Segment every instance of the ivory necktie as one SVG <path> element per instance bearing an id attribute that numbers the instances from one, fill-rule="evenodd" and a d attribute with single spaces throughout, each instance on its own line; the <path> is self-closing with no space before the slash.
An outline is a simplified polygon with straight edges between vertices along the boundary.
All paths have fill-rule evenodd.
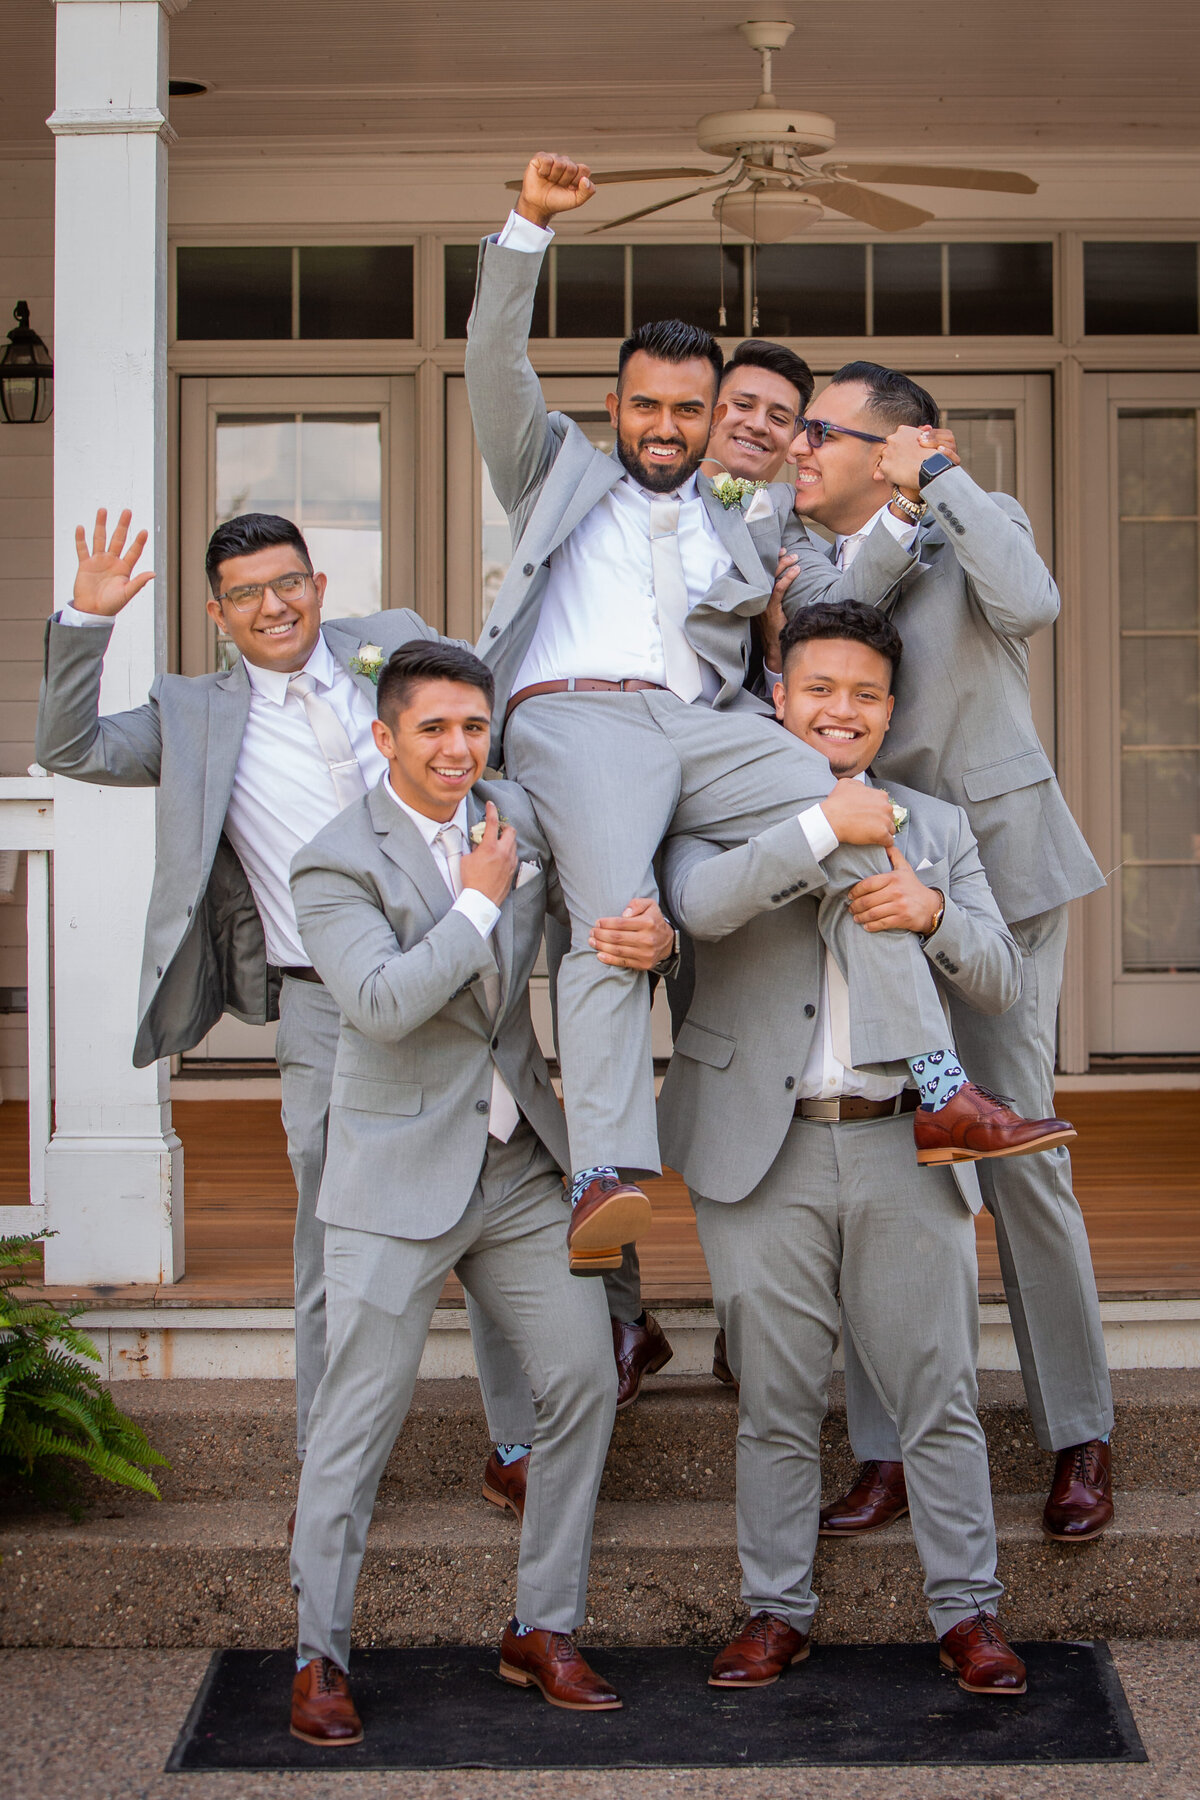
<path id="1" fill-rule="evenodd" d="M 493 1062 L 489 1134 L 506 1143 L 519 1121 L 520 1114 L 514 1099 Z M 462 833 L 457 825 L 450 823 L 440 829 L 433 841 L 441 846 L 446 859 L 453 893 L 456 899 L 462 892 L 461 863 L 464 847 Z M 488 1012 L 494 1021 L 498 1010 L 500 999 L 499 975 L 491 974 L 483 978 L 482 984 Z"/>
<path id="2" fill-rule="evenodd" d="M 684 627 L 688 611 L 687 590 L 679 548 L 678 529 L 680 502 L 677 497 L 663 497 L 650 500 L 650 538 L 653 587 L 660 632 L 663 644 L 666 686 L 681 699 L 690 703 L 700 694 L 702 686 L 699 658 L 687 638 Z"/>
<path id="3" fill-rule="evenodd" d="M 849 569 L 862 547 L 865 540 L 861 534 L 853 534 L 844 539 L 837 557 L 837 564 L 843 570 Z"/>
<path id="4" fill-rule="evenodd" d="M 300 697 L 319 748 L 329 769 L 338 806 L 342 809 L 366 793 L 366 785 L 347 732 L 330 703 L 316 692 L 314 678 L 305 671 L 291 676 L 287 689 Z"/>

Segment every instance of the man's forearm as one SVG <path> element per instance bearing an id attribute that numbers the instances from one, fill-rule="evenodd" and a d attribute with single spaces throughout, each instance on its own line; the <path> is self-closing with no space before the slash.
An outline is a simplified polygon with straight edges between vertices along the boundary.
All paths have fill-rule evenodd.
<path id="1" fill-rule="evenodd" d="M 522 250 L 504 249 L 488 238 L 481 247 L 475 301 L 468 324 L 465 373 L 474 430 L 497 497 L 507 512 L 512 513 L 548 468 L 552 455 L 545 403 L 538 377 L 528 359 L 527 347 L 541 257 Z"/>

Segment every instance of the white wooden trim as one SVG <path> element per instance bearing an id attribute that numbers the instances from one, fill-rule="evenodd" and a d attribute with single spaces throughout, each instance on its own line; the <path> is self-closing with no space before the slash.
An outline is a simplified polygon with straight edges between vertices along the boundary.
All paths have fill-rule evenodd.
<path id="1" fill-rule="evenodd" d="M 145 108 L 109 108 L 93 110 L 67 110 L 54 112 L 46 120 L 47 128 L 56 136 L 85 136 L 117 133 L 128 135 L 148 133 L 160 137 L 165 144 L 176 144 L 177 137 L 168 120 L 157 107 Z"/>

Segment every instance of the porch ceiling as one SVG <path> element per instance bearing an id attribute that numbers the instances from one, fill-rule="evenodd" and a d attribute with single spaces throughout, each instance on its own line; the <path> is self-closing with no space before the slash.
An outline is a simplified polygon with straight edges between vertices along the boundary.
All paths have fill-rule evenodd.
<path id="1" fill-rule="evenodd" d="M 563 8 L 559 0 L 469 0 L 452 6 L 421 0 L 368 0 L 333 8 L 327 0 L 194 0 L 171 27 L 173 73 L 212 83 L 212 93 L 173 104 L 172 121 L 184 147 L 321 145 L 452 153 L 523 151 L 537 141 L 622 161 L 650 150 L 694 158 L 693 124 L 702 112 L 749 103 L 756 86 L 756 62 L 732 29 L 745 16 L 789 16 L 798 26 L 790 46 L 775 62 L 780 102 L 829 112 L 839 122 L 838 152 L 886 147 L 892 153 L 1156 150 L 1195 149 L 1200 115 L 1200 10 L 1192 0 L 1154 0 L 1133 11 L 1116 0 L 973 0 L 957 5 L 920 0 L 905 10 L 880 0 L 606 0 L 589 8 Z M 5 8 L 5 50 L 0 76 L 0 141 L 14 148 L 50 152 L 44 121 L 53 104 L 53 7 L 26 0 Z"/>

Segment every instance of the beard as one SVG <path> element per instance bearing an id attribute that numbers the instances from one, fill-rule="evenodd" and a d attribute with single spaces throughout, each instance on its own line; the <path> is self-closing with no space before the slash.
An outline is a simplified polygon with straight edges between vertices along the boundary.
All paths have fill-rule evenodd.
<path id="1" fill-rule="evenodd" d="M 643 461 L 640 453 L 642 443 L 667 441 L 650 439 L 634 441 L 618 435 L 617 448 L 618 458 L 631 478 L 647 491 L 658 494 L 671 493 L 683 485 L 697 472 L 706 454 L 703 448 L 686 457 L 679 469 L 667 469 L 649 461 Z"/>

